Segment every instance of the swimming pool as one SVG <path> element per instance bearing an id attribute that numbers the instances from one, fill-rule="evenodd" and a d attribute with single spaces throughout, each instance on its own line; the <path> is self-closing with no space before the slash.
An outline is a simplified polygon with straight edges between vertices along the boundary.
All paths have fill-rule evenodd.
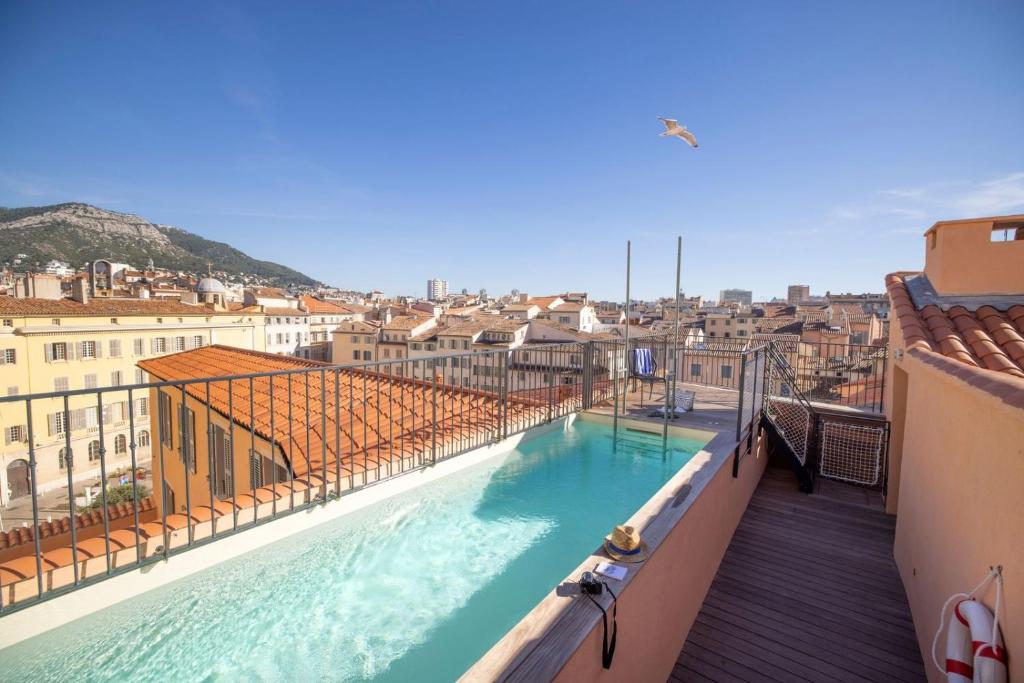
<path id="1" fill-rule="evenodd" d="M 670 438 L 668 451 L 663 453 L 661 435 L 620 429 L 615 448 L 609 426 L 577 420 L 566 429 L 536 438 L 505 455 L 495 457 L 420 488 L 400 494 L 323 525 L 121 603 L 2 651 L 5 678 L 12 680 L 124 680 L 141 681 L 253 680 L 453 680 L 475 662 L 600 543 L 612 526 L 626 520 L 703 446 L 703 441 Z M 187 555 L 171 561 L 187 562 Z"/>

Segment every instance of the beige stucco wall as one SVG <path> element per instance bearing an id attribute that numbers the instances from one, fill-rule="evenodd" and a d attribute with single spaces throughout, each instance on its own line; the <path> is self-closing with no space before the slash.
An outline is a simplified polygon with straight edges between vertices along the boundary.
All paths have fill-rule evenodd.
<path id="1" fill-rule="evenodd" d="M 990 565 L 1003 564 L 1005 581 L 1005 603 L 1002 610 L 1002 632 L 1009 650 L 1010 680 L 1024 680 L 1024 443 L 1024 410 L 977 386 L 973 386 L 927 359 L 946 360 L 926 352 L 911 352 L 895 365 L 906 372 L 906 407 L 896 480 L 890 477 L 890 486 L 898 486 L 897 526 L 894 553 L 908 597 L 920 646 L 932 681 L 946 680 L 930 663 L 929 652 L 943 602 L 953 593 L 968 591 L 984 577 Z M 992 589 L 981 598 L 991 609 L 995 595 Z M 899 433 L 894 419 L 894 449 Z"/>
<path id="2" fill-rule="evenodd" d="M 670 674 L 736 528 L 763 473 L 767 460 L 762 439 L 753 455 L 748 455 L 742 460 L 738 480 L 732 477 L 731 462 L 725 462 L 698 497 L 621 595 L 618 604 L 618 641 L 612 668 L 607 670 L 602 669 L 601 658 L 603 629 L 599 623 L 558 674 L 557 681 L 665 681 Z"/>
<path id="3" fill-rule="evenodd" d="M 1011 228 L 1011 240 L 1014 229 L 1024 225 L 1024 216 L 1010 216 L 999 220 L 988 219 L 942 222 L 936 224 L 926 234 L 926 274 L 939 294 L 999 294 L 1024 292 L 1024 241 L 991 242 L 992 229 Z"/>

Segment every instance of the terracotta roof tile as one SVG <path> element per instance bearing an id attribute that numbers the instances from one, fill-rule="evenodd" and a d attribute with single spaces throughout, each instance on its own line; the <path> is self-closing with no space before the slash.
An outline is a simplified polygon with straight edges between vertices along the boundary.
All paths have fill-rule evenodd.
<path id="1" fill-rule="evenodd" d="M 354 368 L 342 368 L 297 358 L 216 345 L 138 362 L 139 367 L 161 380 L 225 378 L 233 375 L 293 370 L 294 374 L 252 379 L 254 411 L 250 411 L 250 380 L 214 381 L 209 384 L 210 407 L 248 431 L 251 427 L 261 437 L 273 440 L 282 450 L 296 476 L 322 471 L 326 459 L 329 471 L 339 466 L 346 475 L 404 455 L 430 449 L 432 409 L 431 383 Z M 439 385 L 437 443 L 448 443 L 497 428 L 501 404 L 496 394 Z M 524 419 L 543 408 L 527 400 L 512 399 L 507 408 L 513 421 Z M 207 383 L 185 385 L 190 397 L 205 403 Z M 340 396 L 339 405 L 335 406 L 334 395 Z"/>
<path id="2" fill-rule="evenodd" d="M 210 315 L 219 313 L 204 306 L 184 304 L 180 302 L 154 299 L 102 298 L 92 299 L 86 304 L 70 299 L 59 299 L 17 298 L 3 295 L 0 299 L 0 313 L 15 316 L 98 316 L 115 315 L 119 316 L 140 315 Z"/>
<path id="3" fill-rule="evenodd" d="M 946 312 L 933 303 L 917 309 L 914 305 L 905 282 L 906 272 L 887 275 L 886 284 L 896 321 L 899 326 L 908 349 L 919 348 L 935 351 L 967 365 L 1024 378 L 1024 327 L 1024 306 L 1013 306 L 1004 314 L 992 306 L 982 306 L 973 312 L 962 306 L 953 306 Z"/>

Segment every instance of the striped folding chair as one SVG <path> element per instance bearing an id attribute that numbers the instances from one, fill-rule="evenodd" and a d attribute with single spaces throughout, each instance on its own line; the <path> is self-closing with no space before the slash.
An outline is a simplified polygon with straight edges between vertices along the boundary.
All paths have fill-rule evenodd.
<path id="1" fill-rule="evenodd" d="M 665 378 L 657 375 L 657 363 L 650 348 L 637 348 L 632 351 L 632 361 L 630 365 L 630 377 L 633 381 L 634 392 L 638 380 L 641 384 L 641 407 L 643 407 L 643 384 L 650 385 L 649 394 L 652 399 L 654 383 L 665 383 Z"/>

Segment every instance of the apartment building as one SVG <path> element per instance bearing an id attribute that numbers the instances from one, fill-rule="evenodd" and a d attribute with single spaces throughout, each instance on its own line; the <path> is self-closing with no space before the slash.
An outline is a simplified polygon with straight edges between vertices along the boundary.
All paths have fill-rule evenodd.
<path id="1" fill-rule="evenodd" d="M 308 353 L 303 356 L 313 360 L 329 361 L 333 356 L 332 348 L 333 332 L 341 322 L 363 320 L 365 316 L 364 312 L 342 305 L 329 302 L 308 295 L 300 297 L 301 307 L 308 312 L 309 334 Z"/>
<path id="2" fill-rule="evenodd" d="M 216 310 L 169 301 L 106 298 L 90 299 L 83 300 L 0 297 L 0 388 L 7 396 L 121 386 L 147 381 L 146 374 L 135 365 L 140 360 L 214 344 L 264 349 L 264 315 L 248 311 Z M 146 396 L 132 395 L 130 405 L 127 391 L 104 395 L 102 403 L 92 394 L 68 397 L 68 414 L 59 398 L 32 401 L 31 419 L 39 490 L 43 492 L 67 486 L 67 461 L 74 456 L 73 481 L 83 481 L 98 477 L 100 451 L 105 449 L 108 472 L 130 464 L 130 445 L 135 442 L 137 462 L 148 462 L 151 441 L 150 410 Z M 30 418 L 23 403 L 0 403 L 0 426 L 5 434 L 0 449 L 0 505 L 28 492 L 28 427 Z"/>
<path id="3" fill-rule="evenodd" d="M 358 320 L 341 322 L 332 332 L 332 360 L 334 364 L 345 365 L 360 362 L 372 362 L 377 360 L 377 344 L 379 340 L 381 331 L 381 323 L 377 321 L 362 321 Z"/>
<path id="4" fill-rule="evenodd" d="M 787 289 L 787 302 L 790 304 L 797 305 L 802 304 L 810 300 L 810 286 L 806 285 L 789 285 Z"/>
<path id="5" fill-rule="evenodd" d="M 719 302 L 722 304 L 731 303 L 735 303 L 748 308 L 752 305 L 752 291 L 740 289 L 727 289 L 720 292 Z"/>
<path id="6" fill-rule="evenodd" d="M 536 317 L 553 321 L 560 325 L 568 326 L 583 332 L 592 332 L 597 321 L 597 315 L 594 307 L 584 303 L 566 301 L 553 306 L 547 310 L 540 312 Z"/>
<path id="7" fill-rule="evenodd" d="M 449 284 L 447 280 L 433 279 L 428 279 L 426 289 L 426 298 L 430 301 L 439 301 L 443 300 L 448 296 Z"/>
<path id="8" fill-rule="evenodd" d="M 705 316 L 705 325 L 704 329 L 706 337 L 722 339 L 735 338 L 749 339 L 757 330 L 756 318 L 750 312 L 738 314 L 730 313 L 712 313 Z"/>
<path id="9" fill-rule="evenodd" d="M 888 511 L 896 514 L 894 555 L 908 598 L 921 652 L 929 653 L 945 598 L 973 587 L 992 565 L 1004 566 L 1003 606 L 997 606 L 1011 681 L 1024 679 L 1024 548 L 1024 516 L 1020 507 L 1024 486 L 1024 216 L 938 222 L 924 234 L 924 272 L 897 272 L 885 278 L 893 316 L 885 396 L 885 413 L 891 424 Z M 992 586 L 976 597 L 992 610 L 998 597 Z"/>
<path id="10" fill-rule="evenodd" d="M 286 307 L 265 307 L 261 310 L 265 316 L 266 352 L 310 358 L 312 353 L 309 318 L 310 314 L 306 311 L 298 308 Z"/>

